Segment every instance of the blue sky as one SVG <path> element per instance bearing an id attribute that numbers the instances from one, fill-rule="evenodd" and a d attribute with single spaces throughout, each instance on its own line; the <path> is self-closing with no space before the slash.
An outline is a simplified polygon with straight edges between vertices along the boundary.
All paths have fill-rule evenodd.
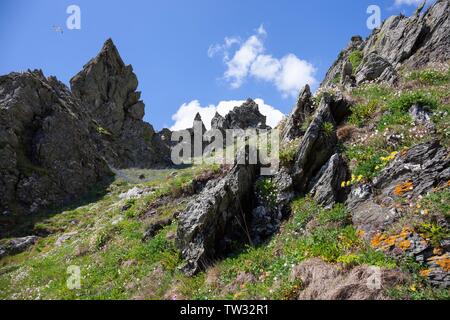
<path id="1" fill-rule="evenodd" d="M 295 101 L 296 87 L 307 81 L 319 83 L 339 52 L 348 42 L 352 35 L 368 36 L 371 32 L 366 25 L 368 5 L 375 4 L 380 7 L 382 18 L 402 12 L 408 15 L 414 11 L 418 0 L 320 0 L 310 1 L 288 0 L 153 0 L 147 1 L 129 0 L 125 1 L 103 0 L 42 0 L 38 1 L 16 0 L 1 0 L 0 5 L 0 74 L 36 68 L 42 69 L 47 76 L 54 75 L 67 84 L 86 62 L 97 54 L 105 40 L 110 37 L 114 40 L 125 62 L 133 65 L 146 107 L 145 119 L 157 129 L 175 126 L 180 129 L 185 123 L 191 123 L 190 117 L 198 110 L 207 118 L 217 110 L 223 114 L 236 103 L 249 97 L 257 98 L 272 122 L 282 113 L 289 113 Z M 66 29 L 67 7 L 74 4 L 81 8 L 81 30 Z M 55 31 L 53 25 L 65 28 L 62 34 Z"/>

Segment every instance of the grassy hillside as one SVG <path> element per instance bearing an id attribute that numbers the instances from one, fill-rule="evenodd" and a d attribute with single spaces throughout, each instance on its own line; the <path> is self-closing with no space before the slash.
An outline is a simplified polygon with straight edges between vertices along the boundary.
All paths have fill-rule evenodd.
<path id="1" fill-rule="evenodd" d="M 26 252 L 0 260 L 0 299 L 7 299 L 282 299 L 296 298 L 303 284 L 291 275 L 296 265 L 312 257 L 319 257 L 344 269 L 360 265 L 371 265 L 386 268 L 399 268 L 410 276 L 406 283 L 386 293 L 392 298 L 405 299 L 449 299 L 449 291 L 433 288 L 423 280 L 421 267 L 406 257 L 399 259 L 386 255 L 374 241 L 366 241 L 360 231 L 352 226 L 349 213 L 342 204 L 330 209 L 322 209 L 308 197 L 297 198 L 292 204 L 292 215 L 283 225 L 280 232 L 267 243 L 258 247 L 237 245 L 234 255 L 215 262 L 210 269 L 189 279 L 178 270 L 183 263 L 174 243 L 177 225 L 175 220 L 146 242 L 142 240 L 144 232 L 150 224 L 166 219 L 185 209 L 195 190 L 192 180 L 206 180 L 222 173 L 218 165 L 204 165 L 175 170 L 128 170 L 121 172 L 106 190 L 94 190 L 88 199 L 78 207 L 33 217 L 30 233 L 43 235 L 36 244 Z M 400 89 L 371 84 L 356 89 L 350 94 L 354 102 L 353 113 L 346 124 L 338 129 L 342 149 L 351 165 L 353 179 L 342 183 L 343 188 L 372 179 L 399 153 L 414 145 L 432 138 L 426 128 L 414 124 L 408 113 L 408 107 L 417 102 L 429 105 L 437 135 L 444 145 L 450 147 L 450 72 L 424 70 L 404 74 Z M 439 230 L 432 218 L 436 212 L 449 218 L 450 180 L 448 186 L 436 190 L 413 204 L 406 198 L 399 204 L 406 208 L 405 216 L 389 230 L 387 237 L 397 234 L 406 227 L 428 232 L 431 240 L 448 236 L 448 230 Z M 79 266 L 81 270 L 81 290 L 68 290 L 66 283 L 68 266 Z M 135 187 L 148 192 L 138 199 L 120 200 L 120 195 Z M 396 146 L 386 146 L 386 135 L 400 137 Z M 145 182 L 138 178 L 145 175 Z"/>

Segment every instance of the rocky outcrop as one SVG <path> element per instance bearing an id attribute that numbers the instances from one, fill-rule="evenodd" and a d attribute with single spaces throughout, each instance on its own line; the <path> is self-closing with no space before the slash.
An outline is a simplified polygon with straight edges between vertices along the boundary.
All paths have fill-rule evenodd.
<path id="1" fill-rule="evenodd" d="M 99 155 L 91 139 L 89 129 L 90 117 L 78 100 L 73 97 L 67 87 L 53 77 L 45 78 L 41 71 L 29 71 L 24 73 L 14 73 L 0 77 L 0 195 L 0 212 L 3 213 L 2 220 L 17 212 L 26 213 L 36 213 L 39 209 L 52 205 L 60 205 L 80 197 L 94 185 L 110 174 L 107 164 Z"/>
<path id="2" fill-rule="evenodd" d="M 387 300 L 388 298 L 385 293 L 386 289 L 405 283 L 407 277 L 398 270 L 385 269 L 367 266 L 359 266 L 349 270 L 343 269 L 342 266 L 329 264 L 318 258 L 314 258 L 306 261 L 295 267 L 291 274 L 291 281 L 300 279 L 303 287 L 298 297 L 299 300 Z"/>
<path id="3" fill-rule="evenodd" d="M 313 105 L 313 101 L 312 96 L 309 85 L 306 85 L 301 91 L 298 98 L 297 102 L 294 108 L 289 116 L 281 134 L 282 141 L 286 142 L 300 137 L 303 133 L 301 129 L 302 125 L 309 116 L 314 112 Z"/>
<path id="4" fill-rule="evenodd" d="M 227 127 L 227 126 L 225 123 L 225 118 L 221 116 L 217 111 L 211 121 L 211 129 L 223 130 L 223 129 Z"/>
<path id="5" fill-rule="evenodd" d="M 363 50 L 365 42 L 360 36 L 353 36 L 350 42 L 345 49 L 341 51 L 337 59 L 330 68 L 327 73 L 323 82 L 322 81 L 321 87 L 329 87 L 337 84 L 344 81 L 350 71 L 350 66 L 352 67 L 351 74 L 353 73 L 353 65 L 348 65 L 350 56 L 353 52 L 359 52 Z M 344 75 L 343 70 L 348 70 Z"/>
<path id="6" fill-rule="evenodd" d="M 330 108 L 331 100 L 331 95 L 324 94 L 319 106 L 316 114 L 305 134 L 299 146 L 295 159 L 295 163 L 292 172 L 293 179 L 296 190 L 301 193 L 306 192 L 308 184 L 315 175 L 320 169 L 330 158 L 335 153 L 337 144 L 336 127 L 336 123 L 334 119 Z"/>
<path id="7" fill-rule="evenodd" d="M 249 216 L 253 206 L 253 186 L 258 174 L 258 165 L 236 164 L 224 178 L 209 182 L 201 194 L 190 203 L 186 211 L 180 214 L 177 233 L 176 243 L 186 261 L 184 271 L 187 275 L 192 275 L 211 264 L 215 257 L 230 251 L 230 246 L 233 240 L 250 241 L 248 225 Z M 241 152 L 240 157 L 244 156 Z"/>
<path id="8" fill-rule="evenodd" d="M 97 56 L 84 66 L 83 70 L 71 79 L 72 92 L 90 112 L 94 121 L 92 130 L 96 140 L 96 144 L 100 152 L 112 166 L 119 168 L 164 166 L 170 163 L 170 151 L 169 146 L 161 141 L 160 135 L 156 134 L 152 126 L 143 121 L 145 105 L 140 99 L 140 92 L 136 91 L 138 84 L 137 78 L 130 65 L 125 65 L 111 39 L 105 42 L 101 51 Z"/>
<path id="9" fill-rule="evenodd" d="M 22 252 L 26 250 L 30 247 L 35 244 L 38 239 L 36 236 L 29 236 L 25 237 L 12 239 L 8 241 L 4 244 L 0 246 L 0 258 L 3 258 L 5 256 L 17 254 Z"/>
<path id="10" fill-rule="evenodd" d="M 441 183 L 445 183 L 450 180 L 450 159 L 448 151 L 440 145 L 438 141 L 435 140 L 430 142 L 414 146 L 405 153 L 399 156 L 386 167 L 374 181 L 374 186 L 377 195 L 388 197 L 396 197 L 407 196 L 416 197 L 424 194 Z"/>
<path id="11" fill-rule="evenodd" d="M 310 183 L 309 187 L 310 193 L 317 203 L 318 203 L 325 207 L 331 207 L 336 203 L 345 201 L 346 194 L 344 189 L 341 187 L 341 183 L 347 180 L 349 173 L 345 160 L 336 152 L 320 170 L 316 176 Z"/>
<path id="12" fill-rule="evenodd" d="M 390 63 L 397 69 L 401 66 L 412 68 L 419 68 L 424 67 L 429 63 L 446 63 L 450 58 L 450 53 L 448 49 L 450 45 L 450 35 L 448 31 L 450 28 L 450 5 L 448 0 L 438 0 L 422 15 L 418 12 L 409 18 L 402 15 L 388 18 L 379 29 L 376 29 L 366 43 L 364 50 L 365 56 L 372 52 L 376 52 Z"/>
<path id="13" fill-rule="evenodd" d="M 411 69 L 424 68 L 435 65 L 444 64 L 450 59 L 450 32 L 450 5 L 448 0 L 437 0 L 425 13 L 421 14 L 421 7 L 412 17 L 398 16 L 392 16 L 385 21 L 380 28 L 374 30 L 366 41 L 359 37 L 353 37 L 351 43 L 344 49 L 328 72 L 321 87 L 331 87 L 346 79 L 341 78 L 345 66 L 348 62 L 352 53 L 358 53 L 364 58 L 356 72 L 356 82 L 361 83 L 365 81 L 385 81 L 389 83 L 395 82 L 397 77 L 396 72 L 401 69 Z"/>
<path id="14" fill-rule="evenodd" d="M 240 106 L 236 107 L 225 116 L 225 119 L 218 114 L 216 114 L 211 123 L 212 129 L 217 129 L 222 131 L 229 129 L 247 129 L 251 128 L 260 129 L 270 129 L 266 124 L 266 117 L 260 113 L 258 104 L 251 99 L 249 99 Z"/>
<path id="15" fill-rule="evenodd" d="M 355 77 L 356 84 L 359 85 L 365 82 L 370 81 L 382 81 L 393 84 L 397 80 L 398 76 L 396 71 L 392 65 L 388 61 L 377 54 L 371 51 L 362 61 L 361 66 L 357 69 Z"/>
<path id="16" fill-rule="evenodd" d="M 413 147 L 405 153 L 400 155 L 386 167 L 374 181 L 373 184 L 359 185 L 354 187 L 347 201 L 347 206 L 352 214 L 353 222 L 359 229 L 364 230 L 369 234 L 378 231 L 383 230 L 401 216 L 400 212 L 390 206 L 393 200 L 400 197 L 416 198 L 429 192 L 432 188 L 437 186 L 450 180 L 450 159 L 447 150 L 436 141 L 432 141 L 427 143 L 418 145 Z"/>

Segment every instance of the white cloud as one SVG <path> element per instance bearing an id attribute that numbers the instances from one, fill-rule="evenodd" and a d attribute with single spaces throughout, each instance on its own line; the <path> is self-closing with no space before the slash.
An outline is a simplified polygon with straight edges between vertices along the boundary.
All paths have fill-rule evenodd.
<path id="1" fill-rule="evenodd" d="M 219 44 L 211 45 L 208 50 L 208 58 L 212 58 L 217 54 L 221 52 L 223 52 L 224 56 L 224 59 L 228 59 L 228 49 L 232 47 L 233 45 L 238 44 L 240 43 L 240 39 L 236 37 L 226 37 L 223 44 Z"/>
<path id="2" fill-rule="evenodd" d="M 314 76 L 316 69 L 312 64 L 304 60 L 299 59 L 298 57 L 293 54 L 288 54 L 280 60 L 281 65 L 281 69 L 276 78 L 275 82 L 278 89 L 286 96 L 292 96 L 294 97 L 298 95 L 299 89 L 303 87 L 307 84 L 313 85 L 317 82 Z"/>
<path id="3" fill-rule="evenodd" d="M 191 128 L 196 114 L 199 112 L 207 129 L 211 129 L 211 121 L 217 111 L 221 116 L 225 116 L 237 106 L 242 105 L 246 100 L 235 100 L 221 101 L 216 105 L 211 105 L 202 107 L 198 100 L 194 100 L 188 103 L 184 103 L 172 117 L 174 125 L 169 129 L 173 131 L 181 130 Z M 258 105 L 261 113 L 266 116 L 268 125 L 274 128 L 283 119 L 284 115 L 282 112 L 267 104 L 261 99 L 255 99 L 255 101 Z"/>
<path id="4" fill-rule="evenodd" d="M 295 97 L 300 89 L 306 84 L 315 85 L 317 81 L 314 76 L 316 72 L 316 68 L 309 62 L 301 59 L 291 53 L 286 55 L 280 59 L 278 59 L 269 54 L 265 54 L 264 40 L 267 34 L 262 24 L 243 44 L 235 38 L 225 38 L 224 44 L 211 46 L 208 52 L 208 56 L 212 57 L 220 51 L 224 51 L 224 62 L 227 68 L 224 74 L 224 79 L 229 82 L 232 88 L 239 88 L 250 77 L 259 80 L 270 82 L 281 92 L 284 97 L 291 96 Z M 228 49 L 234 44 L 240 44 L 240 46 L 235 52 L 231 60 L 229 58 L 229 53 Z M 230 46 L 230 39 L 236 40 Z"/>
<path id="5" fill-rule="evenodd" d="M 274 58 L 270 55 L 259 55 L 252 64 L 250 69 L 250 73 L 255 77 L 267 81 L 271 81 L 275 80 L 277 75 L 280 71 L 281 65 L 280 61 Z"/>
<path id="6" fill-rule="evenodd" d="M 243 83 L 249 72 L 249 69 L 259 54 L 263 52 L 264 48 L 262 41 L 257 35 L 253 35 L 244 43 L 234 55 L 232 59 L 228 61 L 226 61 L 227 69 L 224 76 L 230 83 L 233 88 L 239 88 Z"/>
<path id="7" fill-rule="evenodd" d="M 417 5 L 423 1 L 424 0 L 395 0 L 395 6 L 410 5 Z"/>

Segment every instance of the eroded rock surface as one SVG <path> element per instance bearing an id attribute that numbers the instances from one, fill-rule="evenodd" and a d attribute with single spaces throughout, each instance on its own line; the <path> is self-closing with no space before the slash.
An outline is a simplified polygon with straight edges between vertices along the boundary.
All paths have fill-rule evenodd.
<path id="1" fill-rule="evenodd" d="M 229 251 L 232 240 L 249 241 L 250 239 L 248 224 L 253 201 L 253 185 L 259 173 L 257 165 L 236 164 L 224 178 L 209 182 L 203 191 L 189 205 L 186 211 L 180 214 L 176 242 L 186 262 L 184 269 L 186 274 L 192 275 L 211 264 L 214 258 Z"/>
<path id="2" fill-rule="evenodd" d="M 96 137 L 96 143 L 100 152 L 112 166 L 119 168 L 128 168 L 132 167 L 145 168 L 163 166 L 170 163 L 170 150 L 168 144 L 163 142 L 151 125 L 143 121 L 145 105 L 140 99 L 141 93 L 137 91 L 138 81 L 131 65 L 125 65 L 114 43 L 110 39 L 105 42 L 100 53 L 84 66 L 83 70 L 71 79 L 71 86 L 73 94 L 80 99 L 85 108 L 91 113 L 94 121 L 91 129 Z"/>
<path id="3" fill-rule="evenodd" d="M 328 72 L 321 87 L 329 87 L 334 86 L 340 82 L 348 82 L 347 78 L 351 78 L 354 74 L 350 75 L 342 71 L 353 53 L 361 54 L 363 61 L 356 71 L 356 82 L 361 83 L 368 81 L 385 81 L 389 83 L 394 83 L 397 77 L 396 72 L 401 68 L 408 68 L 412 69 L 425 68 L 447 63 L 450 58 L 450 32 L 450 5 L 448 0 L 439 0 L 423 13 L 421 7 L 411 18 L 403 15 L 393 16 L 389 18 L 365 40 L 358 36 L 354 36 L 348 46 L 344 49 Z M 347 79 L 342 79 L 343 75 Z"/>
<path id="4" fill-rule="evenodd" d="M 90 137 L 89 126 L 89 115 L 72 95 L 68 88 L 53 77 L 45 78 L 41 71 L 30 71 L 23 73 L 14 73 L 0 77 L 0 195 L 0 210 L 6 219 L 11 212 L 34 213 L 41 209 L 50 205 L 60 205 L 80 197 L 89 190 L 92 186 L 111 174 L 106 163 L 99 155 Z"/>

